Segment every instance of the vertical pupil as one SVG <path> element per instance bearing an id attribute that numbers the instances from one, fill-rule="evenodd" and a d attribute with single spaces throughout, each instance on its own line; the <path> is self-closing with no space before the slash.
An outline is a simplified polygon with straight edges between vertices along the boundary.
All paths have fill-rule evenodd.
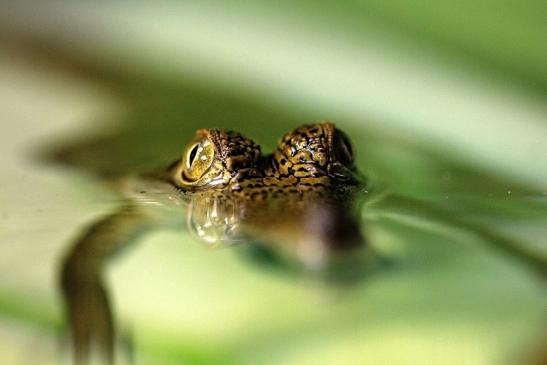
<path id="1" fill-rule="evenodd" d="M 189 166 L 190 168 L 197 154 L 198 148 L 200 146 L 196 145 L 195 145 L 190 152 L 189 159 Z"/>

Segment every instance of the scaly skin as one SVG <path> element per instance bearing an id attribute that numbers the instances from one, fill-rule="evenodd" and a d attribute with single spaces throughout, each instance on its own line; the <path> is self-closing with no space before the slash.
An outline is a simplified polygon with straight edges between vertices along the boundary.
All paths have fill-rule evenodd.
<path id="1" fill-rule="evenodd" d="M 316 198 L 317 194 L 330 198 L 339 198 L 349 190 L 354 190 L 359 186 L 351 145 L 346 135 L 329 122 L 304 125 L 286 134 L 280 139 L 274 152 L 267 156 L 261 156 L 260 147 L 250 140 L 237 133 L 213 129 L 201 129 L 196 132 L 196 136 L 187 146 L 182 158 L 167 170 L 167 180 L 182 191 L 191 193 L 208 192 L 250 200 L 268 200 L 272 198 L 285 198 L 294 194 L 306 199 L 309 192 Z"/>

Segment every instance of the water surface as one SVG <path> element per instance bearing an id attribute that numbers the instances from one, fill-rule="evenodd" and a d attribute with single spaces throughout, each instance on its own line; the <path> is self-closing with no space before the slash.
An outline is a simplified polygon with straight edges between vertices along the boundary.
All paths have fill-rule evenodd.
<path id="1" fill-rule="evenodd" d="M 477 161 L 467 161 L 459 154 L 441 153 L 431 144 L 418 142 L 407 135 L 373 129 L 341 112 L 324 116 L 291 105 L 284 108 L 247 94 L 185 79 L 166 80 L 146 73 L 128 74 L 102 64 L 62 54 L 38 68 L 8 58 L 3 78 L 19 86 L 30 104 L 13 97 L 3 143 L 6 189 L 2 195 L 2 252 L 0 304 L 2 338 L 8 338 L 4 357 L 16 364 L 33 363 L 33 355 L 21 350 L 34 346 L 46 362 L 68 357 L 66 326 L 58 280 L 63 257 L 89 226 L 128 203 L 117 183 L 124 177 L 160 168 L 177 158 L 197 127 L 218 127 L 239 130 L 270 150 L 278 136 L 300 124 L 328 117 L 353 138 L 359 169 L 367 175 L 371 185 L 360 212 L 362 228 L 368 244 L 391 264 L 351 282 L 333 282 L 255 253 L 251 243 L 211 251 L 185 229 L 184 209 L 173 208 L 163 212 L 172 218 L 172 227 L 152 227 L 106 265 L 102 273 L 118 330 L 117 353 L 121 361 L 160 364 L 235 364 L 398 363 L 510 364 L 527 361 L 545 338 L 545 282 L 547 202 L 545 192 L 519 179 L 478 167 Z M 153 211 L 160 209 L 146 199 L 132 203 Z M 57 69 L 53 77 L 41 67 Z"/>

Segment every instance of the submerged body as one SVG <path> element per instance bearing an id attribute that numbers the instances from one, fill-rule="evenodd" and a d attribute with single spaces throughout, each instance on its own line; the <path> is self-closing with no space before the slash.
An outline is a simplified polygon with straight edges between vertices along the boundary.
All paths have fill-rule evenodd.
<path id="1" fill-rule="evenodd" d="M 352 208 L 354 195 L 362 186 L 355 167 L 351 145 L 346 135 L 330 122 L 302 126 L 284 135 L 271 155 L 264 156 L 257 144 L 235 132 L 212 129 L 200 129 L 185 149 L 182 158 L 161 172 L 145 175 L 141 180 L 129 179 L 124 189 L 129 202 L 117 212 L 96 223 L 77 240 L 62 267 L 62 287 L 72 332 L 76 363 L 86 363 L 91 342 L 97 342 L 104 351 L 107 363 L 113 363 L 114 324 L 102 278 L 102 271 L 109 258 L 129 245 L 150 229 L 166 223 L 165 218 L 154 209 L 145 209 L 143 202 L 184 207 L 186 212 L 188 229 L 203 241 L 213 245 L 246 241 L 258 242 L 283 258 L 300 262 L 305 269 L 324 270 L 338 254 L 363 246 L 364 240 Z"/>

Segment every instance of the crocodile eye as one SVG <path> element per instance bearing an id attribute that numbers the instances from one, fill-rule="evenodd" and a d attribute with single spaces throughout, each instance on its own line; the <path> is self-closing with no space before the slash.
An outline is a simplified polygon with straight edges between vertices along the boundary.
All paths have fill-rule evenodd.
<path id="1" fill-rule="evenodd" d="M 200 179 L 210 168 L 214 160 L 215 150 L 213 144 L 208 139 L 204 138 L 203 139 L 195 140 L 186 146 L 183 155 L 183 168 L 182 175 L 183 179 L 190 182 L 194 182 Z"/>
<path id="2" fill-rule="evenodd" d="M 338 161 L 344 165 L 349 166 L 353 164 L 354 158 L 353 151 L 351 143 L 349 139 L 343 132 L 337 131 L 335 137 L 334 148 L 335 156 Z"/>

